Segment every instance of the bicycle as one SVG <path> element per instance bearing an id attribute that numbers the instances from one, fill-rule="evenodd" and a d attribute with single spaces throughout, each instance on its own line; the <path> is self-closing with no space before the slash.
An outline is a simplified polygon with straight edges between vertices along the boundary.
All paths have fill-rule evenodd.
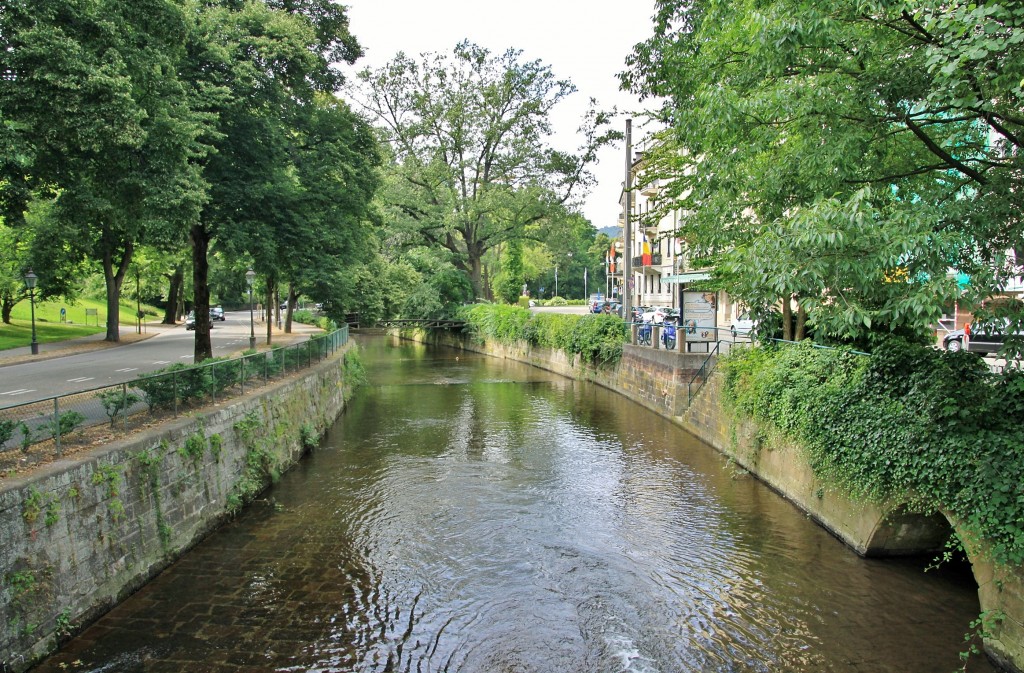
<path id="1" fill-rule="evenodd" d="M 661 337 L 661 341 L 664 347 L 669 350 L 674 350 L 676 346 L 677 332 L 677 328 L 674 322 L 664 321 Z"/>
<path id="2" fill-rule="evenodd" d="M 646 322 L 641 324 L 638 330 L 638 341 L 639 345 L 652 346 L 652 336 L 653 328 L 651 323 Z"/>

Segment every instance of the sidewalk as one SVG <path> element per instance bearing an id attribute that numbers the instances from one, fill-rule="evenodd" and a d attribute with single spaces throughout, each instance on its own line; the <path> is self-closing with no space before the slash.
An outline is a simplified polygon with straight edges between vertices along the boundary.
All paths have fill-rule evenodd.
<path id="1" fill-rule="evenodd" d="M 11 365 L 50 359 L 87 352 L 123 346 L 145 340 L 175 330 L 184 330 L 183 324 L 169 325 L 158 323 L 150 323 L 145 325 L 141 334 L 137 333 L 135 327 L 123 325 L 119 334 L 120 342 L 105 342 L 105 330 L 85 337 L 61 341 L 38 344 L 38 355 L 32 355 L 30 346 L 21 347 L 0 351 L 0 367 Z M 323 332 L 318 327 L 293 322 L 291 334 L 274 327 L 272 334 L 273 346 L 290 345 L 309 338 L 313 334 Z M 256 321 L 257 350 L 263 350 L 267 348 L 265 341 L 266 330 L 265 323 Z M 248 335 L 248 324 L 244 331 Z"/>

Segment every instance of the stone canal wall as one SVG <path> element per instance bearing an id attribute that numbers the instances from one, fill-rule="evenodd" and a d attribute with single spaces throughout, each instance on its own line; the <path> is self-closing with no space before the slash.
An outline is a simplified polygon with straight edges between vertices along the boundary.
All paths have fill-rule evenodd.
<path id="1" fill-rule="evenodd" d="M 119 441 L 58 461 L 26 478 L 6 478 L 0 488 L 0 670 L 19 672 L 56 648 L 59 642 L 133 592 L 227 519 L 239 507 L 292 465 L 341 413 L 348 388 L 342 363 L 350 345 L 319 365 L 246 396 L 172 420 Z"/>
<path id="2" fill-rule="evenodd" d="M 615 368 L 598 368 L 570 362 L 563 352 L 534 348 L 525 343 L 512 346 L 477 342 L 467 336 L 440 331 L 402 330 L 402 337 L 513 359 L 574 378 L 591 381 L 611 389 L 682 426 L 780 494 L 862 556 L 881 557 L 938 552 L 957 525 L 941 512 L 924 515 L 906 510 L 901 502 L 878 505 L 850 499 L 815 476 L 800 447 L 760 428 L 756 423 L 736 415 L 723 400 L 721 377 L 713 374 L 690 402 L 690 381 L 708 357 L 704 354 L 676 353 L 625 344 L 622 358 Z M 997 567 L 987 560 L 983 545 L 962 534 L 978 587 L 981 611 L 987 616 L 984 642 L 987 654 L 1006 671 L 1024 673 L 1024 569 Z"/>

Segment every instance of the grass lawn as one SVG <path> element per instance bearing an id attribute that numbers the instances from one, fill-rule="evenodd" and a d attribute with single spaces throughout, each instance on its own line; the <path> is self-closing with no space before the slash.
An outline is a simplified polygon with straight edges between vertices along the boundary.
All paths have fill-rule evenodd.
<path id="1" fill-rule="evenodd" d="M 58 300 L 38 302 L 35 310 L 37 342 L 44 343 L 67 340 L 106 331 L 106 301 L 82 298 L 73 305 Z M 0 323 L 0 350 L 31 345 L 31 309 L 29 301 L 25 299 L 13 308 L 11 325 Z M 121 325 L 135 326 L 136 305 L 129 302 L 120 304 L 119 321 Z M 154 307 L 143 305 L 142 310 L 147 314 L 146 320 L 150 322 L 160 320 L 160 310 Z M 66 323 L 60 321 L 60 309 L 65 308 Z M 86 309 L 96 309 L 96 315 L 86 315 Z"/>

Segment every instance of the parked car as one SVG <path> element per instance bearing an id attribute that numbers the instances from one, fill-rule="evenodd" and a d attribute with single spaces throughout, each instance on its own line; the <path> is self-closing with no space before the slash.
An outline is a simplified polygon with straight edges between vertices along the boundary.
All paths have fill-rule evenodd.
<path id="1" fill-rule="evenodd" d="M 641 322 L 643 314 L 652 310 L 652 308 L 648 306 L 634 306 L 631 310 L 631 316 L 632 322 Z"/>
<path id="2" fill-rule="evenodd" d="M 1007 336 L 1004 332 L 1009 325 L 1006 321 L 1002 329 L 982 328 L 974 328 L 971 323 L 966 324 L 962 331 L 966 339 L 966 351 L 985 355 L 994 354 L 1001 350 Z M 1016 333 L 1017 337 L 1024 338 L 1024 334 Z M 957 347 L 952 348 L 946 347 L 951 351 Z M 963 338 L 960 345 L 963 346 Z"/>
<path id="3" fill-rule="evenodd" d="M 210 313 L 210 317 L 211 321 L 225 321 L 226 319 L 224 311 L 222 307 L 216 306 L 209 309 Z"/>
<path id="4" fill-rule="evenodd" d="M 641 322 L 649 322 L 655 324 L 661 324 L 665 318 L 673 309 L 666 307 L 651 307 L 649 311 L 644 312 L 641 317 Z"/>
<path id="5" fill-rule="evenodd" d="M 730 327 L 730 331 L 733 338 L 740 336 L 750 336 L 755 329 L 756 325 L 756 321 L 751 318 L 748 313 L 744 312 L 735 319 Z"/>
<path id="6" fill-rule="evenodd" d="M 195 317 L 194 313 L 190 312 L 185 319 L 185 326 L 186 330 L 195 330 Z"/>
<path id="7" fill-rule="evenodd" d="M 955 352 L 962 350 L 965 337 L 965 332 L 962 328 L 957 330 L 954 330 L 944 335 L 942 342 L 943 348 L 948 351 Z"/>

